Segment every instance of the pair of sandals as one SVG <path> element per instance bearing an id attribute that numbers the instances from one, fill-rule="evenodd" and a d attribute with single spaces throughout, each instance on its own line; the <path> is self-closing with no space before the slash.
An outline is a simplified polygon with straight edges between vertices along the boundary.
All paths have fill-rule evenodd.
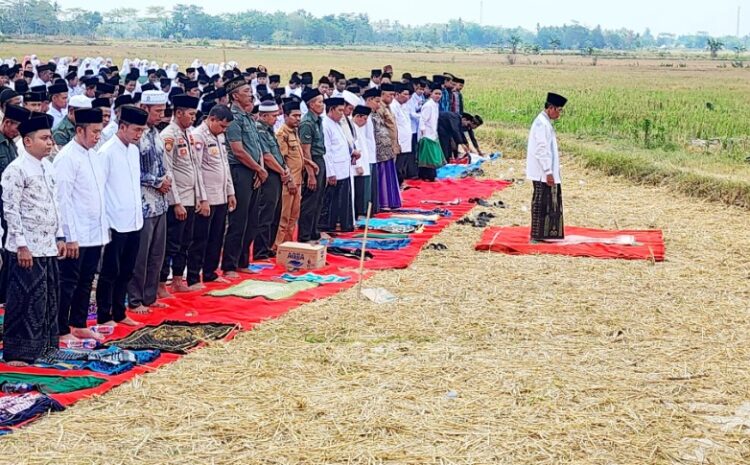
<path id="1" fill-rule="evenodd" d="M 476 228 L 486 228 L 489 224 L 493 218 L 497 218 L 495 214 L 486 212 L 480 212 L 475 218 L 467 217 L 461 219 L 456 223 L 463 225 L 470 225 Z"/>
<path id="2" fill-rule="evenodd" d="M 425 250 L 432 250 L 441 251 L 448 250 L 447 246 L 441 243 L 431 243 L 425 247 Z"/>
<path id="3" fill-rule="evenodd" d="M 477 168 L 477 169 L 465 171 L 466 172 L 461 173 L 459 177 L 463 179 L 466 178 L 471 177 L 475 177 L 484 176 L 485 174 L 483 170 L 479 168 Z"/>
<path id="4" fill-rule="evenodd" d="M 491 203 L 483 199 L 479 198 L 469 198 L 469 202 L 480 206 L 488 208 L 492 207 L 501 208 L 507 208 L 507 205 L 501 200 Z"/>

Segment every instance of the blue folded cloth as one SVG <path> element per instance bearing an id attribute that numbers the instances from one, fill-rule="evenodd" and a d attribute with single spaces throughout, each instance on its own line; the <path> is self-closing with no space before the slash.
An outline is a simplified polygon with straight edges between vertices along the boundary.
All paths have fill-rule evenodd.
<path id="1" fill-rule="evenodd" d="M 319 275 L 315 273 L 309 273 L 297 276 L 285 272 L 280 278 L 289 282 L 296 282 L 303 281 L 321 284 L 342 283 L 350 280 L 350 277 L 334 275 Z"/>
<path id="2" fill-rule="evenodd" d="M 369 227 L 374 229 L 391 226 L 409 226 L 432 225 L 436 223 L 432 221 L 401 218 L 371 218 L 369 221 Z M 361 228 L 365 227 L 365 219 L 361 219 L 357 221 L 357 226 Z"/>
<path id="3" fill-rule="evenodd" d="M 411 239 L 405 238 L 407 239 L 368 239 L 366 242 L 366 249 L 373 250 L 399 250 L 404 248 L 411 244 Z M 358 249 L 362 247 L 362 241 L 354 239 L 334 239 L 329 241 L 328 245 L 333 247 L 350 248 Z"/>

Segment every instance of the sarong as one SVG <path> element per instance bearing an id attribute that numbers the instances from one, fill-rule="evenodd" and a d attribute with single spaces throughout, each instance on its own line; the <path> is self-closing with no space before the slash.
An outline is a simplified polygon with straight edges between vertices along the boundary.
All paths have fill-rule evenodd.
<path id="1" fill-rule="evenodd" d="M 323 206 L 319 223 L 320 230 L 325 231 L 336 231 L 338 225 L 340 225 L 341 231 L 354 231 L 353 203 L 350 178 L 337 181 L 335 186 L 327 186 L 323 201 Z"/>
<path id="2" fill-rule="evenodd" d="M 564 239 L 564 232 L 563 205 L 561 188 L 560 184 L 550 186 L 543 182 L 536 181 L 532 182 L 534 187 L 531 210 L 531 240 Z"/>
<path id="3" fill-rule="evenodd" d="M 394 160 L 390 159 L 382 162 L 378 162 L 378 172 L 379 206 L 381 209 L 386 208 L 400 208 L 402 204 L 397 174 Z"/>
<path id="4" fill-rule="evenodd" d="M 371 194 L 372 190 L 371 183 L 371 176 L 356 176 L 354 179 L 354 202 L 355 218 L 362 216 L 366 216 L 368 208 L 368 205 L 371 201 Z"/>
<path id="5" fill-rule="evenodd" d="M 445 163 L 445 159 L 440 145 L 438 142 L 428 138 L 424 138 L 420 140 L 418 150 L 418 164 L 419 168 L 418 173 L 420 179 L 428 181 L 434 181 L 436 178 L 436 174 L 437 168 L 442 167 Z"/>
<path id="6" fill-rule="evenodd" d="M 34 257 L 31 269 L 20 268 L 16 253 L 9 253 L 7 266 L 9 278 L 7 300 L 4 323 L 3 348 L 5 361 L 20 361 L 32 363 L 50 350 L 56 350 L 59 344 L 58 327 L 59 288 L 58 281 L 58 259 L 54 257 Z"/>

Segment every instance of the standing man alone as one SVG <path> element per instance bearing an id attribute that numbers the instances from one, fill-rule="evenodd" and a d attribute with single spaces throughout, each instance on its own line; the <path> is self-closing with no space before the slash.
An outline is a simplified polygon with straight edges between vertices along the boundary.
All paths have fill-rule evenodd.
<path id="1" fill-rule="evenodd" d="M 563 205 L 562 201 L 560 163 L 558 144 L 552 121 L 559 119 L 567 102 L 566 97 L 553 93 L 549 93 L 543 110 L 534 121 L 530 131 L 527 152 L 527 179 L 533 182 L 531 237 L 532 242 L 554 239 L 564 239 Z"/>

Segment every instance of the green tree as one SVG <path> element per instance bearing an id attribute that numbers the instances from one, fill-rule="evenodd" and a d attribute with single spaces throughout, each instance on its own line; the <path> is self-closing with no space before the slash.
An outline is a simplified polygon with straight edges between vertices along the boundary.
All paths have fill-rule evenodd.
<path id="1" fill-rule="evenodd" d="M 724 48 L 724 43 L 718 39 L 708 38 L 707 41 L 707 46 L 713 59 L 717 58 L 719 51 Z"/>
<path id="2" fill-rule="evenodd" d="M 517 52 L 518 48 L 521 44 L 522 43 L 522 39 L 517 35 L 511 35 L 509 39 L 508 38 L 508 42 L 511 48 L 511 54 L 515 55 Z"/>
<path id="3" fill-rule="evenodd" d="M 97 28 L 103 23 L 103 17 L 100 13 L 95 11 L 96 12 L 86 12 L 82 15 L 79 18 L 91 38 L 94 39 L 96 35 Z"/>
<path id="4" fill-rule="evenodd" d="M 553 55 L 560 47 L 561 43 L 560 39 L 556 38 L 554 38 L 550 40 L 549 44 L 553 51 Z"/>

